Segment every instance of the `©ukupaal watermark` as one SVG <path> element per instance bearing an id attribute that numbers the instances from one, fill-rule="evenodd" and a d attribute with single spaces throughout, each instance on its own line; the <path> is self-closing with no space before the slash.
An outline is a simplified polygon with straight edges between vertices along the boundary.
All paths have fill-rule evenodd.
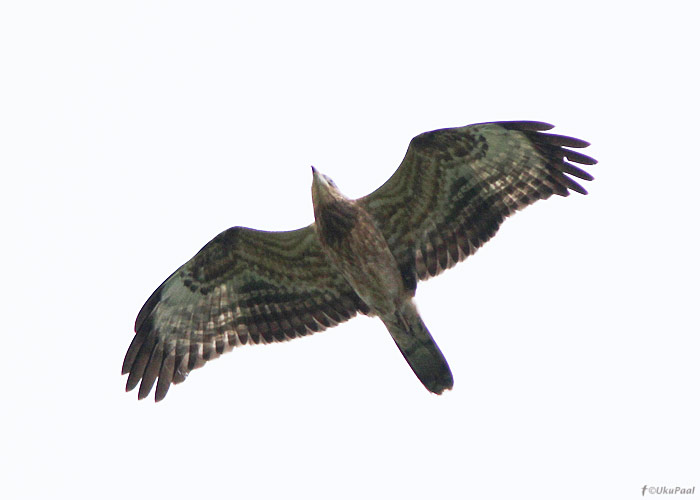
<path id="1" fill-rule="evenodd" d="M 685 488 L 677 486 L 673 487 L 661 486 L 652 486 L 644 485 L 642 488 L 642 496 L 645 496 L 646 494 L 655 495 L 695 495 L 695 486 Z"/>

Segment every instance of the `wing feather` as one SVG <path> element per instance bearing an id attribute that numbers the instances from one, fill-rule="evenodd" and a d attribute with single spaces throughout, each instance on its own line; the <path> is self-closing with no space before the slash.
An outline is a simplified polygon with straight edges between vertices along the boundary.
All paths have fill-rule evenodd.
<path id="1" fill-rule="evenodd" d="M 138 398 L 145 398 L 156 385 L 156 402 L 164 398 L 171 384 L 183 382 L 189 372 L 239 345 L 250 343 L 271 343 L 295 338 L 333 326 L 354 316 L 357 312 L 368 313 L 368 309 L 338 272 L 331 267 L 322 252 L 312 225 L 298 230 L 286 232 L 267 232 L 237 227 L 224 231 L 210 242 L 188 262 L 170 276 L 148 299 L 139 313 L 135 323 L 135 336 L 125 356 L 121 373 L 128 374 L 127 390 L 132 390 L 140 383 Z"/>
<path id="2" fill-rule="evenodd" d="M 585 194 L 586 190 L 569 176 L 588 181 L 594 177 L 572 163 L 591 165 L 597 163 L 593 158 L 566 148 L 585 148 L 589 142 L 566 136 L 543 132 L 554 127 L 544 122 L 519 121 L 487 123 L 423 133 L 413 139 L 400 166 L 388 181 L 373 193 L 359 200 L 377 222 L 401 268 L 411 269 L 420 280 L 436 275 L 472 254 L 495 234 L 504 220 L 513 213 L 539 200 L 548 198 L 553 194 L 568 196 L 570 190 Z"/>

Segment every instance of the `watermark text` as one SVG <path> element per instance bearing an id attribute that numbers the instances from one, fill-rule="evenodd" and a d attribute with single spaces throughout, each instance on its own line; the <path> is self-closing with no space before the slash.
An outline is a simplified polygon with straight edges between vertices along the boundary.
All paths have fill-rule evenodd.
<path id="1" fill-rule="evenodd" d="M 695 486 L 689 487 L 682 487 L 676 486 L 672 487 L 664 486 L 652 486 L 644 485 L 642 488 L 642 496 L 651 495 L 695 495 Z"/>

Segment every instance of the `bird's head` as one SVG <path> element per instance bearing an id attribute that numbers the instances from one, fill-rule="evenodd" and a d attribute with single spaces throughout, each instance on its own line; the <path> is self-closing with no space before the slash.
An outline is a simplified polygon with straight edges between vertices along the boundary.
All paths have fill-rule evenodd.
<path id="1" fill-rule="evenodd" d="M 312 184 L 312 197 L 313 205 L 315 209 L 323 205 L 326 205 L 332 201 L 345 198 L 340 192 L 332 179 L 318 171 L 312 166 L 313 179 Z"/>

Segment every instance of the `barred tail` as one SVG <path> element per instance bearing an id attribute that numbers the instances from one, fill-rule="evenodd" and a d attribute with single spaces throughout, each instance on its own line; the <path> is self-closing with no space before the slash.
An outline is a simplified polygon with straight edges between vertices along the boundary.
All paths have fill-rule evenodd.
<path id="1" fill-rule="evenodd" d="M 416 308 L 412 301 L 410 301 L 392 315 L 381 318 L 404 357 L 416 375 L 428 390 L 439 395 L 445 390 L 453 388 L 453 378 L 449 367 L 443 355 L 420 317 Z"/>

